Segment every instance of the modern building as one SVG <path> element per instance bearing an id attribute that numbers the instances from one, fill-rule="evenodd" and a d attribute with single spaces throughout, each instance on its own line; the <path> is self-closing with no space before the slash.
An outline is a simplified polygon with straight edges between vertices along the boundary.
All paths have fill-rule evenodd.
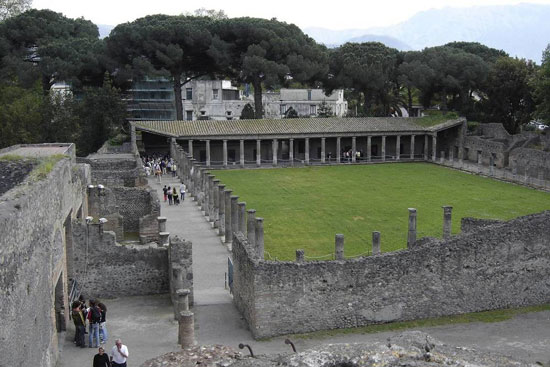
<path id="1" fill-rule="evenodd" d="M 152 79 L 146 78 L 143 80 L 134 82 L 132 88 L 128 92 L 127 100 L 128 104 L 127 108 L 129 116 L 129 120 L 135 121 L 144 120 L 176 120 L 176 114 L 173 84 L 171 80 L 164 78 L 160 78 Z"/>

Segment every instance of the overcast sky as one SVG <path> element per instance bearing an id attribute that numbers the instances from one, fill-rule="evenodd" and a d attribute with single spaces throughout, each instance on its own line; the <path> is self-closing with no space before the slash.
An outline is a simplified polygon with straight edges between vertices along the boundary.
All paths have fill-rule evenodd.
<path id="1" fill-rule="evenodd" d="M 302 28 L 313 26 L 334 29 L 366 28 L 391 25 L 404 21 L 420 11 L 432 8 L 455 7 L 465 7 L 477 5 L 496 5 L 515 4 L 523 2 L 550 4 L 550 0 L 529 0 L 525 1 L 509 0 L 380 0 L 334 0 L 330 1 L 290 0 L 265 1 L 259 0 L 225 0 L 195 1 L 173 0 L 33 0 L 33 7 L 40 9 L 48 8 L 72 18 L 83 17 L 97 24 L 114 25 L 134 20 L 147 15 L 161 13 L 175 15 L 195 10 L 202 7 L 208 9 L 223 9 L 229 17 L 247 16 L 265 18 L 273 18 L 295 24 Z"/>

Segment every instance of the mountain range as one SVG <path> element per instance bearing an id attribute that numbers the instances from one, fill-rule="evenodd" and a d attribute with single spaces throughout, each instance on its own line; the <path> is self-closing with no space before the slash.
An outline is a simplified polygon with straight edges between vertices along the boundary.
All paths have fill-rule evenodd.
<path id="1" fill-rule="evenodd" d="M 322 28 L 306 28 L 302 30 L 318 42 L 331 46 L 337 46 L 346 42 L 356 42 L 379 41 L 391 47 L 401 50 L 420 50 L 426 47 L 438 46 L 455 41 L 463 41 L 478 42 L 490 47 L 506 51 L 510 56 L 529 59 L 540 63 L 543 51 L 550 42 L 550 5 L 521 3 L 516 5 L 478 6 L 463 8 L 446 7 L 441 9 L 433 9 L 420 12 L 403 22 L 393 26 L 361 29 L 333 30 Z"/>

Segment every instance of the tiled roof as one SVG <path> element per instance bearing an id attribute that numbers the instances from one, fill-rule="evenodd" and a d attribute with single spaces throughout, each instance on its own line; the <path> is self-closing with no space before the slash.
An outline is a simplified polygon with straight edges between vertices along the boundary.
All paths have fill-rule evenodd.
<path id="1" fill-rule="evenodd" d="M 136 129 L 166 136 L 183 138 L 192 137 L 255 136 L 264 135 L 313 135 L 363 133 L 396 133 L 400 132 L 419 133 L 437 131 L 439 126 L 447 128 L 462 123 L 462 119 L 449 121 L 428 128 L 417 125 L 414 118 L 382 118 L 367 117 L 363 118 L 314 118 L 280 119 L 232 120 L 167 121 L 136 121 L 132 122 Z"/>

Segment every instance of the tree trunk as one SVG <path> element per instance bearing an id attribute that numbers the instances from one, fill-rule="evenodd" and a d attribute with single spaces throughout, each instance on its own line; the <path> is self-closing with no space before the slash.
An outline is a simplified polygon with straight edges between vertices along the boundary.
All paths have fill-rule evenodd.
<path id="1" fill-rule="evenodd" d="M 444 115 L 446 114 L 448 109 L 447 104 L 447 93 L 445 87 L 442 92 L 442 110 Z"/>
<path id="2" fill-rule="evenodd" d="M 176 110 L 176 120 L 180 121 L 183 120 L 183 113 L 182 96 L 182 92 L 181 75 L 177 74 L 173 75 L 174 85 L 174 94 Z"/>
<path id="3" fill-rule="evenodd" d="M 363 110 L 364 116 L 368 116 L 370 107 L 369 104 L 370 103 L 370 99 L 367 93 L 365 92 L 363 92 L 364 100 Z"/>
<path id="4" fill-rule="evenodd" d="M 411 117 L 412 111 L 412 92 L 410 87 L 407 87 L 408 101 L 408 111 L 409 117 Z"/>
<path id="5" fill-rule="evenodd" d="M 42 75 L 41 81 L 42 83 L 43 94 L 44 96 L 48 96 L 50 92 L 50 90 L 53 84 L 50 77 L 45 75 Z"/>
<path id="6" fill-rule="evenodd" d="M 263 117 L 262 95 L 262 89 L 261 82 L 260 78 L 255 78 L 253 81 L 254 92 L 255 114 L 256 119 L 262 119 Z"/>

